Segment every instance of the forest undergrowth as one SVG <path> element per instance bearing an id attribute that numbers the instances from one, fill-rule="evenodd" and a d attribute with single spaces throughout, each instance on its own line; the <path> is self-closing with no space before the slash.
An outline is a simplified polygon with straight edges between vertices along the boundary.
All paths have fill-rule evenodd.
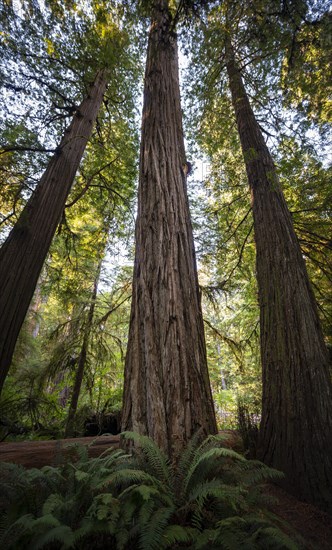
<path id="1" fill-rule="evenodd" d="M 150 438 L 126 431 L 122 436 L 125 445 L 131 448 L 130 453 L 120 449 L 105 452 L 100 457 L 89 459 L 87 448 L 79 445 L 71 445 L 65 463 L 57 467 L 46 466 L 40 469 L 28 469 L 12 464 L 2 463 L 0 483 L 1 489 L 1 520 L 0 545 L 9 550 L 18 550 L 23 548 L 76 549 L 104 548 L 153 550 L 158 548 L 227 549 L 291 549 L 306 548 L 303 540 L 284 520 L 268 511 L 273 499 L 265 490 L 265 484 L 282 479 L 283 474 L 255 460 L 248 460 L 242 455 L 227 447 L 227 435 L 210 436 L 202 442 L 198 434 L 193 438 L 176 463 L 171 464 L 166 456 Z"/>

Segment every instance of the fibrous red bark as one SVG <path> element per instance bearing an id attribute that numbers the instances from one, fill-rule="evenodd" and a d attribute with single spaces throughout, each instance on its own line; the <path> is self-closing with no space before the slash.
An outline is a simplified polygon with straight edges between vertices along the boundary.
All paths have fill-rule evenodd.
<path id="1" fill-rule="evenodd" d="M 275 166 L 249 102 L 230 40 L 226 46 L 227 68 L 234 109 L 251 192 L 256 248 L 256 269 L 259 293 L 261 357 L 263 376 L 263 396 L 260 435 L 260 454 L 263 461 L 285 472 L 286 476 L 285 487 L 299 496 L 316 504 L 327 510 L 332 510 L 332 395 L 331 380 L 328 367 L 328 353 L 325 345 L 315 300 L 300 247 L 278 178 Z"/>
<path id="2" fill-rule="evenodd" d="M 140 172 L 137 221 L 136 226 L 136 251 L 133 282 L 133 291 L 129 338 L 125 369 L 124 400 L 122 430 L 133 430 L 150 437 L 172 457 L 176 456 L 195 432 L 201 428 L 204 434 L 216 432 L 216 424 L 207 367 L 204 334 L 191 223 L 186 188 L 186 163 L 183 136 L 179 86 L 177 45 L 167 0 L 157 0 L 154 6 L 149 38 L 145 78 L 140 163 Z"/>

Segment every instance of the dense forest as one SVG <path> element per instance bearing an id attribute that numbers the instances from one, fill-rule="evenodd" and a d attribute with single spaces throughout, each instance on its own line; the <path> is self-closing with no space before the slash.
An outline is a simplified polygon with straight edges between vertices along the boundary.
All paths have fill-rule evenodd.
<path id="1" fill-rule="evenodd" d="M 2 462 L 0 480 L 2 489 L 0 541 L 4 548 L 198 548 L 306 548 L 305 543 L 269 515 L 265 483 L 274 481 L 301 500 L 332 514 L 332 225 L 331 132 L 332 110 L 332 13 L 326 0 L 136 0 L 1 0 L 0 17 L 0 434 L 2 442 L 46 440 L 121 433 L 120 448 L 99 458 L 89 458 L 85 447 L 76 446 L 62 464 L 29 471 Z M 240 450 L 227 443 L 226 431 L 235 437 Z"/>

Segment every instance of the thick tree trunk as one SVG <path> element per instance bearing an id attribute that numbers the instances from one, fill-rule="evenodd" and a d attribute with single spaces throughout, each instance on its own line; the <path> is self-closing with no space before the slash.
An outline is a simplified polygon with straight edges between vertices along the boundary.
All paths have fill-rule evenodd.
<path id="1" fill-rule="evenodd" d="M 205 343 L 192 232 L 186 188 L 186 164 L 183 135 L 179 88 L 177 46 L 176 38 L 170 27 L 171 21 L 167 1 L 157 0 L 154 7 L 149 37 L 145 78 L 138 205 L 138 215 L 136 225 L 136 252 L 133 281 L 133 291 L 129 338 L 126 361 L 122 430 L 135 430 L 149 436 L 172 457 L 176 457 L 184 445 L 199 428 L 206 434 L 216 432 L 216 424 L 207 367 Z"/>
<path id="2" fill-rule="evenodd" d="M 96 302 L 98 286 L 101 268 L 101 261 L 98 267 L 96 278 L 94 282 L 90 305 L 84 330 L 82 346 L 78 359 L 77 368 L 75 375 L 74 383 L 65 432 L 65 437 L 69 437 L 74 434 L 74 427 L 79 398 L 81 390 L 86 364 L 86 362 L 92 327 Z"/>
<path id="3" fill-rule="evenodd" d="M 18 221 L 0 250 L 0 393 L 10 366 L 17 338 L 33 295 L 39 276 L 57 226 L 59 222 L 70 190 L 102 102 L 107 83 L 106 72 L 101 70 L 97 75 L 88 95 L 80 105 L 57 150 L 50 162 L 35 191 L 22 212 Z"/>
<path id="4" fill-rule="evenodd" d="M 240 72 L 236 64 L 232 47 L 229 42 L 227 49 L 227 67 L 232 97 L 251 193 L 257 254 L 256 265 L 259 292 L 261 353 L 263 376 L 263 396 L 261 430 L 261 457 L 263 461 L 286 472 L 285 486 L 304 499 L 309 500 L 326 509 L 332 510 L 332 399 L 331 381 L 328 369 L 328 356 L 321 328 L 314 296 L 310 284 L 301 250 L 293 227 L 292 220 L 281 189 L 274 164 L 246 95 Z"/>

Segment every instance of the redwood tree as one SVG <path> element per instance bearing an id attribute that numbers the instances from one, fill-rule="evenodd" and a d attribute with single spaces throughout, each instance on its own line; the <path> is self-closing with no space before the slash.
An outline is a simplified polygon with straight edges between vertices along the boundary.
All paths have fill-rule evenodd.
<path id="1" fill-rule="evenodd" d="M 99 70 L 87 96 L 78 107 L 73 118 L 33 194 L 23 210 L 17 222 L 0 250 L 0 393 L 10 366 L 17 339 L 53 237 L 65 206 L 68 195 L 98 114 L 107 85 L 107 70 Z"/>
<path id="2" fill-rule="evenodd" d="M 126 359 L 122 429 L 135 431 L 149 436 L 172 457 L 176 457 L 190 437 L 200 428 L 204 434 L 217 432 L 207 366 L 204 334 L 192 232 L 186 188 L 187 167 L 183 136 L 179 86 L 177 43 L 172 17 L 167 0 L 155 0 L 153 5 L 145 75 L 140 161 L 140 169 L 136 231 L 136 250 L 133 281 L 133 294 L 128 346 Z"/>
<path id="3" fill-rule="evenodd" d="M 291 215 L 286 204 L 273 161 L 247 96 L 231 42 L 226 39 L 226 56 L 227 70 L 234 109 L 251 193 L 256 249 L 256 269 L 259 292 L 261 355 L 263 374 L 263 397 L 260 435 L 261 459 L 286 473 L 286 487 L 302 497 L 315 503 L 328 510 L 332 511 L 332 391 L 330 374 L 328 368 L 328 355 L 321 328 L 314 296 L 310 284 L 303 256 L 293 226 Z"/>

